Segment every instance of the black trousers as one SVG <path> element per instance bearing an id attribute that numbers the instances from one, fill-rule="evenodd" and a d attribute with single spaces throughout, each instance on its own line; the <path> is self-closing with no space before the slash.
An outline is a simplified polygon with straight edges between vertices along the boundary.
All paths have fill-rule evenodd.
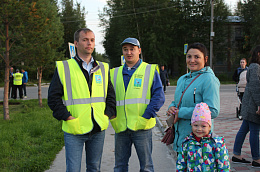
<path id="1" fill-rule="evenodd" d="M 9 88 L 8 97 L 10 98 L 14 98 L 14 86 L 12 82 L 9 82 Z"/>
<path id="2" fill-rule="evenodd" d="M 16 99 L 17 97 L 17 88 L 19 91 L 19 96 L 21 100 L 23 98 L 23 94 L 22 85 L 14 85 L 14 97 L 12 98 Z"/>

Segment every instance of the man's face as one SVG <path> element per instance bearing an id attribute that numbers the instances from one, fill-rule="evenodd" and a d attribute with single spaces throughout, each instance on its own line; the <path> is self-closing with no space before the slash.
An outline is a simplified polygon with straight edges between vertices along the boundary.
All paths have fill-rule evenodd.
<path id="1" fill-rule="evenodd" d="M 136 64 L 139 59 L 139 55 L 141 52 L 141 48 L 140 48 L 137 46 L 135 46 L 131 44 L 124 44 L 122 47 L 122 51 L 127 65 L 130 66 L 128 65 L 132 66 Z"/>
<path id="2" fill-rule="evenodd" d="M 79 34 L 79 42 L 75 41 L 74 42 L 75 45 L 77 49 L 78 54 L 81 55 L 88 55 L 93 53 L 95 45 L 95 36 L 93 32 L 88 32 L 84 33 L 84 31 L 81 31 Z"/>
<path id="3" fill-rule="evenodd" d="M 164 71 L 164 66 L 161 66 L 161 70 Z"/>
<path id="4" fill-rule="evenodd" d="M 13 67 L 11 67 L 10 70 L 10 72 L 13 72 Z"/>

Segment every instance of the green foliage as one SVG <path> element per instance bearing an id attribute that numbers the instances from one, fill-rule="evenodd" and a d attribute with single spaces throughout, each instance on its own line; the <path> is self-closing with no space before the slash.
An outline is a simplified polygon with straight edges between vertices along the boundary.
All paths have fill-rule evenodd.
<path id="1" fill-rule="evenodd" d="M 248 55 L 250 50 L 255 46 L 259 44 L 260 44 L 260 34 L 259 36 L 260 30 L 260 15 L 259 17 L 260 9 L 260 0 L 243 0 L 243 1 L 239 3 L 239 9 L 242 10 L 238 12 L 240 13 L 244 20 L 244 43 L 243 47 L 246 52 L 247 57 Z"/>
<path id="2" fill-rule="evenodd" d="M 185 43 L 202 42 L 209 48 L 210 18 L 210 4 L 211 0 L 175 0 L 171 1 L 165 0 L 135 0 L 131 1 L 121 0 L 110 0 L 100 15 L 100 17 L 102 24 L 105 28 L 105 40 L 103 44 L 112 66 L 116 66 L 120 65 L 121 48 L 120 44 L 126 37 L 135 37 L 141 42 L 142 53 L 144 61 L 151 63 L 163 64 L 167 66 L 167 68 L 180 74 L 184 74 L 186 69 L 185 58 L 183 54 L 183 47 Z M 214 48 L 216 58 L 223 60 L 227 50 L 225 41 L 227 38 L 227 33 L 225 30 L 227 16 L 231 14 L 222 0 L 215 0 L 215 18 L 214 22 L 215 28 L 214 32 L 216 36 L 214 40 L 215 45 L 219 45 Z"/>
<path id="3" fill-rule="evenodd" d="M 53 118 L 51 110 L 47 106 L 47 101 L 45 98 L 43 101 L 44 107 L 40 108 L 37 100 L 33 100 L 21 101 L 19 105 L 10 105 L 10 112 L 12 112 L 11 120 L 9 121 L 3 120 L 2 113 L 0 111 L 0 131 L 1 129 L 0 138 L 0 143 L 1 147 L 0 156 L 0 161 L 1 171 L 6 172 L 29 171 L 37 172 L 41 172 L 48 169 L 58 153 L 64 145 L 63 137 L 63 133 L 61 129 L 61 123 Z M 16 103 L 20 101 L 11 101 L 10 103 Z"/>
<path id="4" fill-rule="evenodd" d="M 49 68 L 54 67 L 54 61 L 58 59 L 62 59 L 63 53 L 56 50 L 62 45 L 63 41 L 63 27 L 58 16 L 58 12 L 57 5 L 50 0 L 38 0 L 31 3 L 30 10 L 31 10 L 30 15 L 31 16 L 28 21 L 28 25 L 26 28 L 28 31 L 25 36 L 27 41 L 33 49 L 32 48 L 27 56 L 26 61 L 32 68 L 37 68 L 43 66 Z"/>

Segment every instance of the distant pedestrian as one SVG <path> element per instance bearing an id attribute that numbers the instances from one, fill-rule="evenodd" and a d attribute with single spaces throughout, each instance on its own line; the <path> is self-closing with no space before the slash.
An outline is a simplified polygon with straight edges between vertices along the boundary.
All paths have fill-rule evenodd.
<path id="1" fill-rule="evenodd" d="M 239 81 L 239 77 L 240 75 L 243 71 L 248 69 L 247 65 L 246 67 L 247 63 L 247 62 L 245 58 L 242 58 L 240 61 L 240 67 L 237 68 L 234 73 L 232 79 L 233 77 L 233 79 L 237 84 Z"/>
<path id="2" fill-rule="evenodd" d="M 249 143 L 250 143 L 252 159 L 253 159 L 252 164 L 252 167 L 255 167 L 259 168 L 260 166 L 259 140 L 260 120 L 260 44 L 251 52 L 250 64 L 247 70 L 247 83 L 243 97 L 242 101 L 241 114 L 243 118 L 243 121 L 239 130 L 236 136 L 234 144 L 232 161 L 235 163 L 251 163 L 251 162 L 245 159 L 241 156 L 241 152 L 243 143 L 248 132 L 250 131 Z"/>
<path id="3" fill-rule="evenodd" d="M 167 79 L 168 81 L 169 82 L 168 78 L 169 79 L 167 71 L 166 72 L 165 67 L 163 64 L 160 69 L 160 78 L 162 82 L 162 84 L 164 87 L 164 92 L 166 92 L 166 87 L 168 83 L 167 84 Z"/>
<path id="4" fill-rule="evenodd" d="M 205 171 L 203 172 L 210 171 L 230 171 L 230 167 L 229 156 L 228 151 L 225 145 L 225 141 L 223 137 L 218 137 L 215 133 L 211 132 L 211 113 L 207 104 L 205 103 L 200 103 L 196 105 L 192 115 L 191 122 L 192 130 L 191 134 L 184 139 L 183 143 L 176 162 L 176 171 Z"/>
<path id="5" fill-rule="evenodd" d="M 19 95 L 20 99 L 23 99 L 22 84 L 22 82 L 23 74 L 21 74 L 19 69 L 16 69 L 16 73 L 12 76 L 14 76 L 13 86 L 14 84 L 14 99 L 18 98 L 17 97 L 17 88 L 19 91 Z"/>
<path id="6" fill-rule="evenodd" d="M 242 119 L 242 117 L 240 113 L 241 111 L 241 104 L 242 100 L 246 85 L 247 81 L 246 80 L 247 71 L 248 67 L 246 66 L 247 64 L 247 62 L 245 58 L 242 58 L 240 61 L 240 67 L 238 67 L 235 71 L 233 75 L 233 79 L 236 83 L 236 91 L 239 98 L 240 102 L 239 108 L 237 114 L 240 119 Z"/>
<path id="7" fill-rule="evenodd" d="M 28 75 L 27 71 L 26 71 L 23 69 L 21 69 L 21 71 L 23 75 L 22 81 L 22 85 L 24 93 L 24 98 L 27 98 L 26 87 L 28 80 Z"/>
<path id="8" fill-rule="evenodd" d="M 14 72 L 13 71 L 13 67 L 10 67 L 9 80 L 9 88 L 8 97 L 10 98 L 14 98 L 14 93 L 13 78 Z"/>

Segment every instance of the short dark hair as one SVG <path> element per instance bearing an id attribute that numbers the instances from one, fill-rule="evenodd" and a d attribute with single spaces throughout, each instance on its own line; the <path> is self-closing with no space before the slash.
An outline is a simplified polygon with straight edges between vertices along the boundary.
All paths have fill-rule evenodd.
<path id="1" fill-rule="evenodd" d="M 205 45 L 201 43 L 197 42 L 195 43 L 193 43 L 188 46 L 187 51 L 187 52 L 191 49 L 197 49 L 203 53 L 205 62 L 205 66 L 208 66 L 208 64 L 206 60 L 206 56 L 208 56 L 208 51 Z"/>
<path id="2" fill-rule="evenodd" d="M 87 28 L 80 28 L 82 29 L 78 29 L 74 34 L 74 41 L 80 42 L 79 41 L 79 35 L 82 30 L 84 33 L 93 32 L 91 29 Z"/>
<path id="3" fill-rule="evenodd" d="M 253 63 L 258 63 L 260 66 L 260 45 L 258 45 L 253 49 L 251 50 L 250 55 L 251 53 L 250 64 Z"/>

